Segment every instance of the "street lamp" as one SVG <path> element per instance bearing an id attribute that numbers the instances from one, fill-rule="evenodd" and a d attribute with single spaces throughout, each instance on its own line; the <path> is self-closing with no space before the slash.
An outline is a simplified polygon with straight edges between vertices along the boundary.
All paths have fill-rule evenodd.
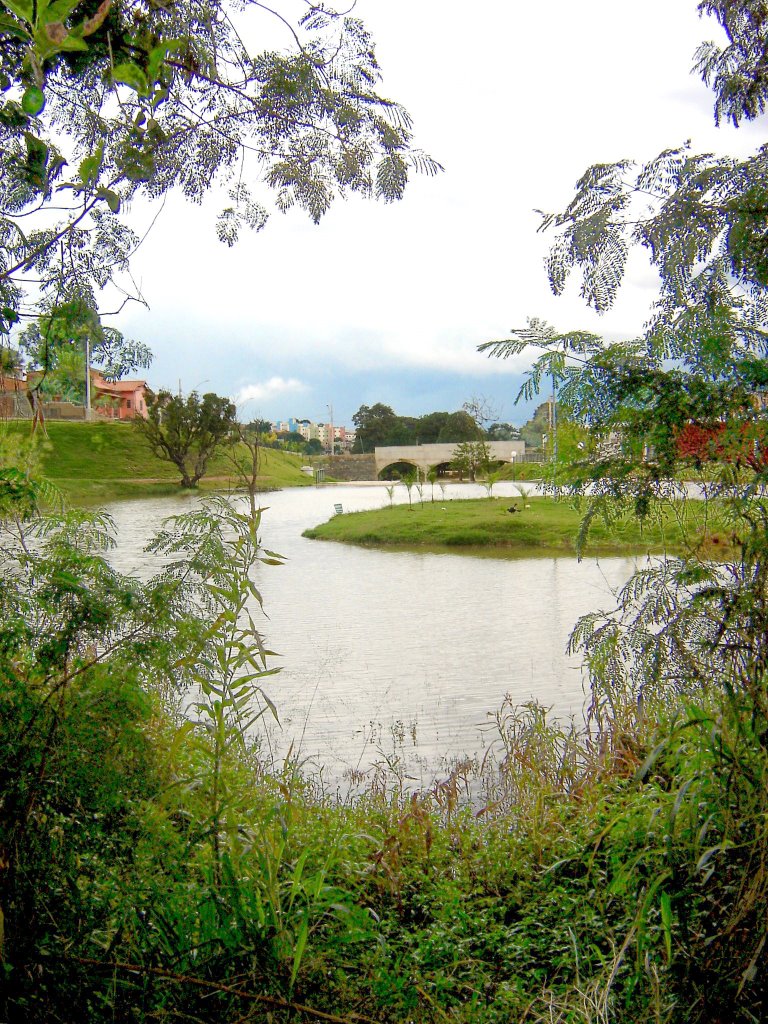
<path id="1" fill-rule="evenodd" d="M 552 379 L 552 421 L 553 443 L 553 461 L 557 466 L 558 456 L 557 402 L 556 378 L 553 372 Z"/>
<path id="2" fill-rule="evenodd" d="M 335 439 L 334 435 L 333 414 L 333 409 L 332 404 L 327 405 L 329 414 L 330 424 L 329 422 L 330 432 L 330 453 L 333 457 L 335 453 Z"/>

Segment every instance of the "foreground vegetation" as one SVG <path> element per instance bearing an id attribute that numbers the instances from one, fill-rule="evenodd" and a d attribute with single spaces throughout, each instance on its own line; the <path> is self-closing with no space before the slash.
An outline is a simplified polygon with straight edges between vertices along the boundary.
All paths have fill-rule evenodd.
<path id="1" fill-rule="evenodd" d="M 237 512 L 219 497 L 165 525 L 153 547 L 166 567 L 146 585 L 120 576 L 107 563 L 111 524 L 103 514 L 83 511 L 38 515 L 32 504 L 46 489 L 6 469 L 6 507 L 0 539 L 5 581 L 0 597 L 0 905 L 3 915 L 0 1012 L 7 1021 L 206 1021 L 444 1022 L 755 1021 L 765 1014 L 765 976 L 758 968 L 766 936 L 768 772 L 768 708 L 758 670 L 726 671 L 736 642 L 743 660 L 763 626 L 751 610 L 731 621 L 721 648 L 708 639 L 722 625 L 716 600 L 669 622 L 645 656 L 634 635 L 634 658 L 623 673 L 620 634 L 601 647 L 599 629 L 584 629 L 581 642 L 592 676 L 591 729 L 584 733 L 552 720 L 540 706 L 499 708 L 496 745 L 482 766 L 467 760 L 424 791 L 411 792 L 391 764 L 356 779 L 357 795 L 340 799 L 293 763 L 271 764 L 259 748 L 259 719 L 280 695 L 254 621 L 259 599 L 250 575 L 255 561 L 280 561 L 258 546 L 258 514 Z M 687 675 L 676 682 L 653 671 L 655 655 L 671 638 L 685 643 Z M 665 561 L 645 581 L 654 603 L 686 567 Z"/>
<path id="2" fill-rule="evenodd" d="M 715 514 L 712 507 L 692 502 L 671 502 L 643 522 L 631 515 L 592 520 L 587 535 L 579 540 L 579 529 L 582 513 L 571 500 L 527 496 L 524 489 L 519 499 L 502 498 L 417 502 L 335 516 L 327 522 L 304 532 L 305 537 L 374 546 L 442 547 L 493 550 L 497 553 L 524 556 L 575 553 L 578 543 L 583 553 L 594 555 L 660 553 L 679 554 L 695 550 L 708 556 L 729 557 L 734 553 L 732 531 L 725 516 Z"/>
<path id="3" fill-rule="evenodd" d="M 135 498 L 177 493 L 179 489 L 179 472 L 173 465 L 153 455 L 143 438 L 129 423 L 112 422 L 72 423 L 51 420 L 45 424 L 45 435 L 38 438 L 37 456 L 40 472 L 75 503 L 95 505 L 125 498 Z M 258 485 L 264 489 L 288 486 L 306 486 L 312 480 L 301 472 L 301 460 L 296 456 L 273 450 L 261 449 Z M 239 485 L 238 475 L 226 450 L 221 450 L 211 458 L 208 475 L 200 484 L 210 489 L 231 489 Z M 10 439 L 20 442 L 28 437 L 30 428 L 27 421 L 9 421 L 2 428 Z"/>

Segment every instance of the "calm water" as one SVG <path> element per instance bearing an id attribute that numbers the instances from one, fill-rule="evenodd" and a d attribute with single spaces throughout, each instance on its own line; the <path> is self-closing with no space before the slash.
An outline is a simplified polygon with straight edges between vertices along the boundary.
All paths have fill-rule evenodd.
<path id="1" fill-rule="evenodd" d="M 291 747 L 333 779 L 396 754 L 406 763 L 412 776 L 427 782 L 445 761 L 466 755 L 481 756 L 493 738 L 492 715 L 508 693 L 516 703 L 536 698 L 564 716 L 580 714 L 584 698 L 580 664 L 564 654 L 569 632 L 580 613 L 612 605 L 611 590 L 627 580 L 634 563 L 627 558 L 577 562 L 574 558 L 502 559 L 451 554 L 376 551 L 301 538 L 302 530 L 330 518 L 338 501 L 346 511 L 380 507 L 389 501 L 383 486 L 343 485 L 280 491 L 264 496 L 261 543 L 287 557 L 285 566 L 259 566 L 257 574 L 266 612 L 262 627 L 268 647 L 280 653 L 281 674 L 265 681 L 280 714 L 280 727 L 269 727 L 265 739 L 276 756 L 283 756 Z M 149 573 L 153 561 L 141 548 L 164 517 L 183 511 L 194 498 L 183 497 L 118 503 L 109 508 L 119 528 L 119 545 L 113 560 L 123 571 Z M 449 485 L 445 500 L 436 487 L 436 502 L 485 494 L 474 485 Z M 511 484 L 497 485 L 494 494 L 517 496 Z M 394 500 L 407 501 L 404 487 L 398 486 Z"/>

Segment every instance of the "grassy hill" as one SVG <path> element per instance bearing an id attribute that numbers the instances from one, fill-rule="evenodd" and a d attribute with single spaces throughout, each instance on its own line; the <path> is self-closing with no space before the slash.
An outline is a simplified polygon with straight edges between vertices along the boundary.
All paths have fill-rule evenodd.
<path id="1" fill-rule="evenodd" d="M 54 483 L 73 501 L 93 503 L 174 492 L 179 488 L 179 473 L 173 465 L 154 456 L 140 434 L 128 423 L 112 422 L 76 423 L 53 421 L 46 423 L 47 437 L 38 435 L 40 465 L 43 475 Z M 306 486 L 312 480 L 301 472 L 302 457 L 269 449 L 263 449 L 260 481 L 266 489 L 290 486 Z M 208 474 L 201 483 L 201 488 L 234 488 L 237 483 L 225 454 L 219 453 L 210 461 Z M 10 421 L 2 429 L 12 436 L 27 437 L 31 426 L 26 421 Z"/>

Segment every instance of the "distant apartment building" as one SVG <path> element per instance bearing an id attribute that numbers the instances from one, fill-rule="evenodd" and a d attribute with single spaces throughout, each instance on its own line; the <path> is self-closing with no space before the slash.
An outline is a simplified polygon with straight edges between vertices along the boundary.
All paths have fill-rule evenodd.
<path id="1" fill-rule="evenodd" d="M 344 426 L 333 425 L 326 423 L 320 423 L 316 425 L 317 427 L 317 435 L 324 447 L 330 452 L 331 446 L 332 439 L 335 452 L 348 450 L 354 442 L 355 434 Z"/>
<path id="2" fill-rule="evenodd" d="M 331 451 L 331 424 L 322 422 L 317 423 L 307 419 L 290 418 L 286 421 L 279 421 L 272 424 L 272 428 L 276 432 L 288 431 L 299 434 L 307 441 L 318 439 L 325 449 Z M 335 451 L 349 450 L 355 442 L 355 432 L 342 425 L 333 424 L 333 446 Z"/>
<path id="3" fill-rule="evenodd" d="M 306 431 L 304 428 L 311 422 L 308 420 L 298 419 L 294 417 L 290 417 L 285 420 L 274 421 L 270 424 L 272 432 L 276 434 L 287 433 L 296 433 L 304 435 Z"/>

